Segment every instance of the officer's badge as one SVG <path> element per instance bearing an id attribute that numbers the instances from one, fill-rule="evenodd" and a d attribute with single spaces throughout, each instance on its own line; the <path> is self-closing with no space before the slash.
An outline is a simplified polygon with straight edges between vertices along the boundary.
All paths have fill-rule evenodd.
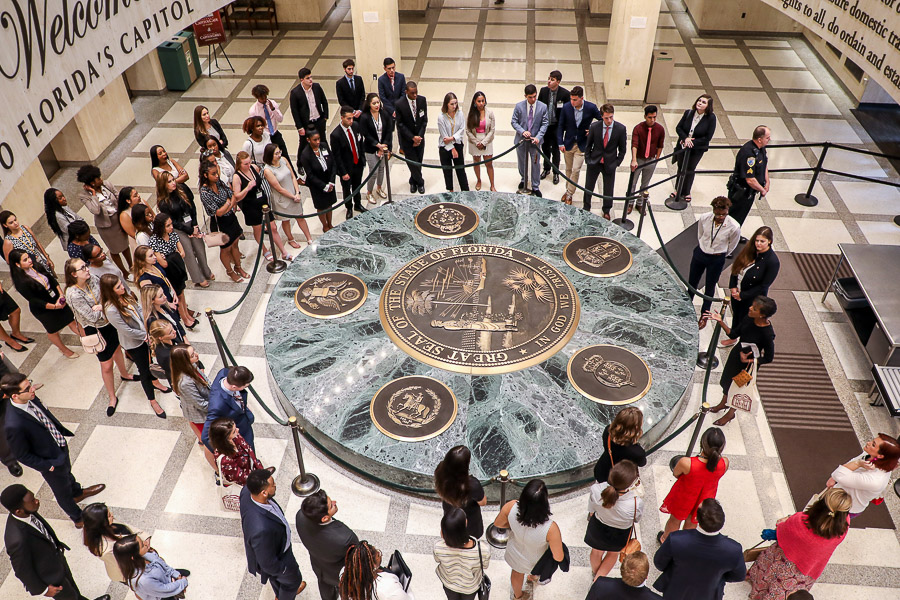
<path id="1" fill-rule="evenodd" d="M 756 163 L 756 161 L 755 157 L 749 157 L 747 160 L 747 165 L 752 168 Z"/>

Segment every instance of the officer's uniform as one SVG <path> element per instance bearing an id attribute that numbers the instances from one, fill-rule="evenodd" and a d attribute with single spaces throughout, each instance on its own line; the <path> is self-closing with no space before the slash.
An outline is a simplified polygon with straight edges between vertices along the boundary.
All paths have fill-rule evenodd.
<path id="1" fill-rule="evenodd" d="M 751 140 L 747 142 L 742 146 L 737 155 L 734 171 L 732 176 L 733 182 L 729 181 L 729 198 L 733 204 L 729 213 L 740 225 L 744 222 L 751 209 L 756 196 L 757 192 L 747 184 L 746 179 L 755 178 L 761 187 L 765 187 L 766 182 L 767 164 L 766 147 L 760 148 Z"/>

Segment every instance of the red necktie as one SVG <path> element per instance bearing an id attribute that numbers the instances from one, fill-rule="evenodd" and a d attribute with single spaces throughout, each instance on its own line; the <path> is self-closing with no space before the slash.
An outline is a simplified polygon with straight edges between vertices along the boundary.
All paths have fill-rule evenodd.
<path id="1" fill-rule="evenodd" d="M 605 149 L 609 140 L 609 134 L 611 127 L 604 127 L 603 147 Z M 600 163 L 602 164 L 604 163 L 604 159 L 602 157 Z"/>
<path id="2" fill-rule="evenodd" d="M 353 157 L 353 163 L 358 165 L 358 157 L 357 150 L 351 128 L 347 128 L 347 134 L 349 139 Z"/>
<path id="3" fill-rule="evenodd" d="M 650 156 L 651 145 L 652 135 L 652 127 L 648 129 L 647 140 L 647 144 L 645 154 L 645 159 L 648 159 Z"/>

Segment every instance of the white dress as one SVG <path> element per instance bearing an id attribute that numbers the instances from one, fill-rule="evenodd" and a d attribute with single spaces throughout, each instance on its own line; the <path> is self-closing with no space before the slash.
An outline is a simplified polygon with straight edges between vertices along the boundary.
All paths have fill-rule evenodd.
<path id="1" fill-rule="evenodd" d="M 549 544 L 546 540 L 548 532 L 553 522 L 549 517 L 546 522 L 535 527 L 527 527 L 518 522 L 518 501 L 509 513 L 510 533 L 509 540 L 505 552 L 505 561 L 513 570 L 520 573 L 529 574 L 548 548 Z"/>

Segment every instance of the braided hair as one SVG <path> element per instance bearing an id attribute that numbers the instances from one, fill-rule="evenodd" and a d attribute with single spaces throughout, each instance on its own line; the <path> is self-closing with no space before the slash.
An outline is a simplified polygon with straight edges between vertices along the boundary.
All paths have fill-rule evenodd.
<path id="1" fill-rule="evenodd" d="M 341 600 L 373 600 L 375 596 L 375 584 L 380 566 L 380 552 L 364 540 L 349 547 L 345 556 L 345 567 L 339 583 L 339 591 Z"/>

